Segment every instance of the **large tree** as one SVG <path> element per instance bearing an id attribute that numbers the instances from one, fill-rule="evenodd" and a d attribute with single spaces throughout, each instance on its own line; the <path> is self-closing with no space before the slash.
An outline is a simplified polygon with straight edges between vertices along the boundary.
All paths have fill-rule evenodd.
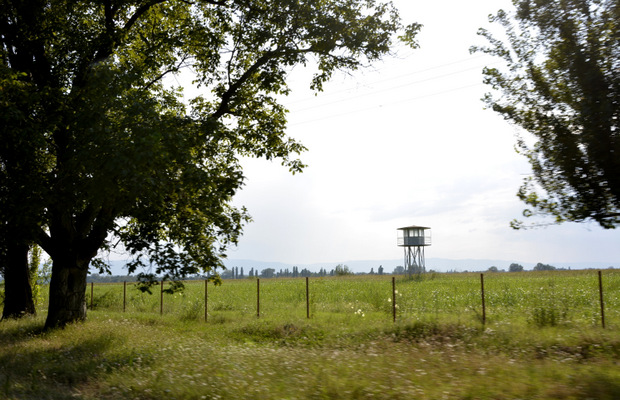
<path id="1" fill-rule="evenodd" d="M 36 122 L 39 111 L 36 106 L 38 94 L 22 79 L 24 75 L 9 69 L 2 63 L 0 77 L 0 263 L 0 272 L 4 279 L 4 302 L 2 318 L 17 317 L 35 313 L 28 263 L 28 252 L 41 226 L 43 209 L 42 194 L 44 187 L 42 179 L 49 157 L 40 150 L 45 147 L 42 131 Z"/>
<path id="2" fill-rule="evenodd" d="M 620 4 L 617 0 L 514 0 L 515 12 L 501 11 L 490 20 L 502 27 L 501 35 L 483 29 L 479 33 L 488 40 L 490 46 L 474 49 L 487 52 L 502 59 L 508 68 L 484 68 L 485 82 L 495 90 L 484 98 L 488 106 L 528 133 L 518 138 L 518 150 L 526 156 L 532 166 L 533 175 L 525 180 L 518 193 L 519 198 L 531 207 L 523 211 L 526 217 L 538 214 L 553 216 L 555 223 L 593 220 L 605 228 L 616 228 L 620 221 Z M 523 223 L 513 220 L 513 227 L 523 227 Z"/>
<path id="3" fill-rule="evenodd" d="M 285 135 L 286 111 L 277 99 L 289 92 L 285 79 L 292 66 L 311 63 L 318 69 L 310 85 L 318 91 L 335 70 L 353 70 L 388 53 L 395 33 L 403 32 L 402 38 L 413 46 L 418 24 L 403 27 L 394 7 L 371 0 L 127 0 L 80 1 L 60 0 L 0 0 L 2 85 L 13 88 L 26 105 L 11 134 L 33 147 L 26 153 L 34 164 L 33 201 L 24 203 L 22 211 L 29 217 L 23 242 L 36 241 L 53 259 L 47 328 L 86 318 L 85 289 L 89 265 L 98 252 L 119 239 L 136 260 L 129 267 L 152 266 L 143 277 L 150 280 L 155 274 L 172 279 L 218 267 L 228 245 L 235 244 L 248 217 L 246 210 L 233 208 L 229 203 L 244 181 L 238 158 L 245 155 L 280 160 L 295 173 L 304 167 L 294 156 L 305 148 Z M 182 87 L 172 87 L 165 77 L 181 73 L 192 75 L 195 91 L 184 93 Z M 0 106 L 12 110 L 18 107 L 9 101 Z M 24 179 L 18 170 L 10 179 Z M 32 236 L 31 221 L 35 222 L 37 232 Z M 6 229 L 23 229 L 18 223 Z"/>

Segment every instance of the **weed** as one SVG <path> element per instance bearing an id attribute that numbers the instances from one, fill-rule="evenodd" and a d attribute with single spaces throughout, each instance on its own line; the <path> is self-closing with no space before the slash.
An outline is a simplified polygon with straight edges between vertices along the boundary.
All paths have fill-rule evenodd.
<path id="1" fill-rule="evenodd" d="M 566 313 L 551 305 L 552 306 L 542 306 L 536 307 L 531 310 L 529 321 L 533 324 L 540 328 L 545 327 L 553 327 L 559 325 L 561 322 L 566 320 Z"/>
<path id="2" fill-rule="evenodd" d="M 198 320 L 204 317 L 204 304 L 199 301 L 194 301 L 185 305 L 181 311 L 180 315 L 180 319 L 184 321 L 194 320 Z"/>
<path id="3" fill-rule="evenodd" d="M 93 297 L 93 301 L 92 304 L 93 308 L 104 308 L 117 307 L 123 303 L 119 302 L 123 300 L 119 298 L 118 293 L 114 293 L 111 289 L 101 294 Z"/>

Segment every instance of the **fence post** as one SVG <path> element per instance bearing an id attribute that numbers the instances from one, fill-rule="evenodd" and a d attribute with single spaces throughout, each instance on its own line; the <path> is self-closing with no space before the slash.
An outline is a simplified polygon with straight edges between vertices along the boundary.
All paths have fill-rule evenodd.
<path id="1" fill-rule="evenodd" d="M 260 278 L 257 278 L 257 318 L 261 317 L 260 316 Z"/>
<path id="2" fill-rule="evenodd" d="M 480 274 L 481 284 L 481 288 L 482 308 L 482 324 L 484 325 L 486 322 L 486 315 L 485 300 L 484 281 L 484 274 L 482 273 Z"/>
<path id="3" fill-rule="evenodd" d="M 602 277 L 602 273 L 599 269 L 598 273 L 599 287 L 600 306 L 601 310 L 601 316 L 602 328 L 605 329 L 605 318 L 604 307 L 603 292 Z"/>
<path id="4" fill-rule="evenodd" d="M 126 310 L 126 281 L 124 281 L 123 294 L 123 312 L 127 311 Z"/>
<path id="5" fill-rule="evenodd" d="M 396 322 L 396 296 L 395 281 L 395 277 L 392 277 L 392 298 L 393 318 L 393 322 Z"/>
<path id="6" fill-rule="evenodd" d="M 309 292 L 309 277 L 306 277 L 306 303 L 307 319 L 310 319 L 310 311 Z"/>
<path id="7" fill-rule="evenodd" d="M 209 303 L 209 299 L 207 287 L 209 286 L 209 280 L 207 279 L 205 279 L 205 322 L 207 322 L 207 306 Z"/>
<path id="8" fill-rule="evenodd" d="M 91 282 L 91 297 L 90 301 L 91 299 L 90 306 L 91 310 L 93 309 L 93 305 L 94 289 L 94 282 Z"/>
<path id="9" fill-rule="evenodd" d="M 160 315 L 163 315 L 163 293 L 164 279 L 162 278 L 160 285 Z"/>

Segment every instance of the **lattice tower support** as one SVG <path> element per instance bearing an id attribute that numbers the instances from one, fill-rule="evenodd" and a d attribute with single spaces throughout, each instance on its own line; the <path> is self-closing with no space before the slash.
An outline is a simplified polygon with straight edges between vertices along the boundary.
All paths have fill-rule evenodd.
<path id="1" fill-rule="evenodd" d="M 425 265 L 424 246 L 405 246 L 404 249 L 404 267 L 408 274 L 417 273 L 422 273 L 426 272 Z"/>

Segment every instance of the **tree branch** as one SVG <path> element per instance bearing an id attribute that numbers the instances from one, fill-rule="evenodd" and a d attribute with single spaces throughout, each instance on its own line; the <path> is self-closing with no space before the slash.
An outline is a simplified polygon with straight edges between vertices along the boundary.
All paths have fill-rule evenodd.
<path id="1" fill-rule="evenodd" d="M 176 67 L 167 69 L 161 73 L 147 84 L 146 84 L 142 90 L 144 91 L 148 90 L 151 86 L 162 79 L 166 75 L 170 73 L 177 72 L 180 68 L 182 65 L 188 58 L 187 56 L 184 56 L 180 61 Z"/>
<path id="2" fill-rule="evenodd" d="M 111 229 L 114 221 L 114 216 L 115 214 L 113 209 L 108 207 L 102 207 L 92 222 L 91 228 L 89 234 L 84 239 L 79 253 L 91 258 L 95 256 L 107 237 L 108 233 Z"/>
<path id="3" fill-rule="evenodd" d="M 233 83 L 229 87 L 223 95 L 218 109 L 211 115 L 211 119 L 216 120 L 229 112 L 229 106 L 235 94 L 250 78 L 258 69 L 277 57 L 287 54 L 297 54 L 313 52 L 315 50 L 311 47 L 306 49 L 288 50 L 278 49 L 266 52 L 253 64 Z"/>
<path id="4" fill-rule="evenodd" d="M 53 258 L 54 257 L 55 249 L 52 243 L 52 240 L 48 233 L 42 228 L 39 229 L 36 235 L 36 241 L 43 250 L 49 255 Z"/>
<path id="5" fill-rule="evenodd" d="M 122 29 L 126 34 L 140 18 L 155 5 L 167 2 L 168 0 L 151 0 L 146 3 L 137 9 Z"/>

